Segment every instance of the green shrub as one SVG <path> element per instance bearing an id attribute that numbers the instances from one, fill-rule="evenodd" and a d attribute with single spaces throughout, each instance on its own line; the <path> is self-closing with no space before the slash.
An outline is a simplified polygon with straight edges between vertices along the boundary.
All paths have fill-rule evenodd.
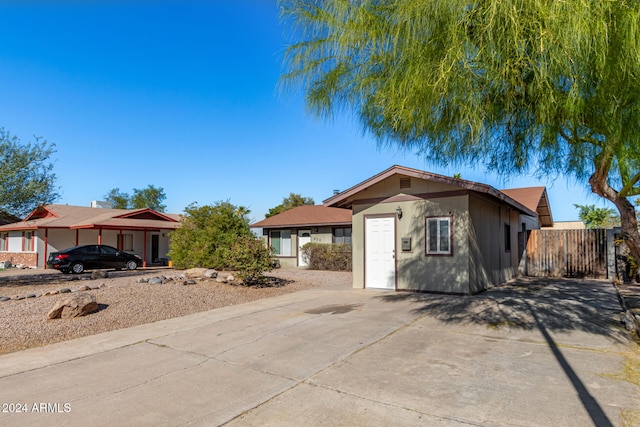
<path id="1" fill-rule="evenodd" d="M 307 243 L 302 248 L 302 255 L 307 260 L 308 268 L 314 270 L 352 271 L 352 249 L 350 244 L 331 244 Z"/>
<path id="2" fill-rule="evenodd" d="M 248 285 L 257 284 L 262 282 L 264 278 L 263 273 L 271 270 L 272 258 L 271 249 L 266 246 L 262 240 L 257 240 L 252 236 L 242 236 L 232 244 L 228 252 L 227 266 L 237 272 L 237 276 L 242 280 L 243 284 Z"/>
<path id="3" fill-rule="evenodd" d="M 198 206 L 194 203 L 187 207 L 180 227 L 170 234 L 171 244 L 169 255 L 177 269 L 198 267 L 222 269 L 226 267 L 226 256 L 232 245 L 239 238 L 245 236 L 252 236 L 247 220 L 248 209 L 236 206 L 227 202 L 217 202 L 213 205 Z"/>

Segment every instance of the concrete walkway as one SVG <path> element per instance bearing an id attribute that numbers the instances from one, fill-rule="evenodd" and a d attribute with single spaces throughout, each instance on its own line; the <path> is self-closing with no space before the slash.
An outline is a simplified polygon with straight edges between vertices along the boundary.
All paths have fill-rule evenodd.
<path id="1" fill-rule="evenodd" d="M 612 377 L 621 371 L 625 357 L 638 352 L 630 336 L 619 324 L 620 307 L 612 285 L 603 281 L 540 281 L 524 280 L 471 297 L 424 295 L 356 290 L 315 289 L 272 298 L 0 356 L 0 426 L 94 425 L 98 426 L 181 425 L 284 426 L 319 425 L 371 426 L 492 426 L 496 425 L 553 426 L 621 425 L 633 410 L 640 410 L 640 394 L 633 384 Z"/>

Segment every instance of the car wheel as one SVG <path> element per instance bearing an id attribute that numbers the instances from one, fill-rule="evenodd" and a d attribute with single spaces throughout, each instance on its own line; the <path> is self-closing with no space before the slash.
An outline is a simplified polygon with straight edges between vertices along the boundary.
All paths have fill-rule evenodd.
<path id="1" fill-rule="evenodd" d="M 137 269 L 138 265 L 136 262 L 137 261 L 129 260 L 126 265 L 127 269 L 132 270 L 133 270 Z"/>
<path id="2" fill-rule="evenodd" d="M 71 271 L 75 274 L 79 274 L 83 272 L 84 270 L 84 266 L 82 263 L 76 262 L 78 263 L 74 263 L 71 267 Z"/>

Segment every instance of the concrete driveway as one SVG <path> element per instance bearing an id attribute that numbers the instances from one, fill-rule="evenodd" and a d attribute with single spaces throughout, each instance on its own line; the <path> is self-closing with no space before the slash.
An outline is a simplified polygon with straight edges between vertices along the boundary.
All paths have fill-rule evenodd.
<path id="1" fill-rule="evenodd" d="M 0 425 L 39 426 L 62 425 L 204 425 L 273 426 L 328 425 L 367 426 L 483 426 L 506 425 L 529 426 L 603 426 L 639 422 L 640 398 L 637 386 L 616 378 L 626 359 L 640 356 L 630 336 L 619 324 L 620 307 L 613 286 L 605 281 L 523 280 L 471 297 L 408 294 L 344 289 L 315 289 L 112 332 L 12 354 L 0 356 Z"/>

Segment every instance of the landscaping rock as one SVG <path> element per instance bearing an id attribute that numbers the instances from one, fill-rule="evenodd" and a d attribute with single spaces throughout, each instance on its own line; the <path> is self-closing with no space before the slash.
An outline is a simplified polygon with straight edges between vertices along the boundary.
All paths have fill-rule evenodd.
<path id="1" fill-rule="evenodd" d="M 84 285 L 80 287 L 79 286 L 78 291 L 87 291 L 91 289 L 89 286 Z"/>
<path id="2" fill-rule="evenodd" d="M 29 294 L 24 297 L 26 298 L 36 298 L 36 294 Z"/>
<path id="3" fill-rule="evenodd" d="M 101 270 L 97 270 L 92 272 L 91 277 L 92 280 L 108 278 L 110 276 L 109 275 L 108 271 Z"/>
<path id="4" fill-rule="evenodd" d="M 5 301 L 9 301 L 11 298 L 3 296 L 0 296 L 0 300 L 1 302 Z"/>
<path id="5" fill-rule="evenodd" d="M 205 272 L 205 271 L 209 270 L 205 268 L 192 268 L 184 271 L 184 274 L 187 278 L 192 277 L 203 277 Z"/>
<path id="6" fill-rule="evenodd" d="M 15 300 L 23 300 L 24 298 L 23 296 L 19 296 L 17 295 L 12 298 Z"/>
<path id="7" fill-rule="evenodd" d="M 79 293 L 61 301 L 57 301 L 53 308 L 47 313 L 47 319 L 68 318 L 83 316 L 95 311 L 99 308 L 94 296 L 84 293 Z"/>
<path id="8" fill-rule="evenodd" d="M 185 281 L 181 284 L 186 285 L 195 285 L 197 281 L 190 279 Z"/>
<path id="9" fill-rule="evenodd" d="M 204 272 L 204 277 L 209 278 L 217 278 L 218 274 L 218 272 L 214 269 L 209 269 Z"/>
<path id="10" fill-rule="evenodd" d="M 150 284 L 155 285 L 161 284 L 163 283 L 163 279 L 159 277 L 153 277 L 148 280 L 149 285 Z"/>
<path id="11" fill-rule="evenodd" d="M 59 290 L 59 293 L 63 294 L 64 293 L 69 293 L 72 291 L 68 288 L 63 288 Z"/>
<path id="12" fill-rule="evenodd" d="M 230 282 L 235 281 L 235 277 L 232 275 L 228 275 L 227 277 L 227 281 L 229 281 Z"/>
<path id="13" fill-rule="evenodd" d="M 227 283 L 227 278 L 223 277 L 217 277 L 216 280 L 217 283 Z"/>

